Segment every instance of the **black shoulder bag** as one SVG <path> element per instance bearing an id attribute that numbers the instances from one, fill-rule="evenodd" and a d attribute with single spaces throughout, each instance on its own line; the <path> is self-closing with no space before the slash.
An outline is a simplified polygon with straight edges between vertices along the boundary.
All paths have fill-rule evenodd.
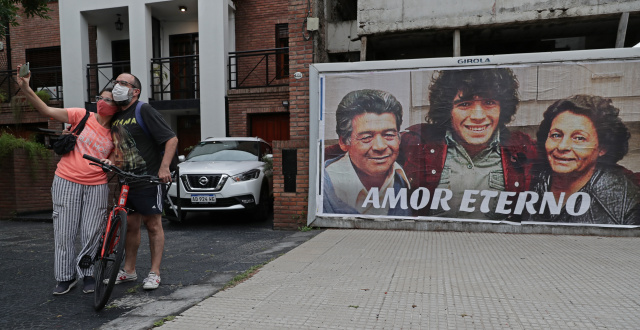
<path id="1" fill-rule="evenodd" d="M 84 128 L 87 120 L 91 113 L 87 110 L 85 115 L 83 118 L 73 131 L 71 133 L 73 134 L 67 134 L 60 136 L 57 140 L 52 146 L 55 153 L 59 155 L 63 155 L 69 152 L 74 149 L 77 139 L 77 135 L 80 135 Z"/>

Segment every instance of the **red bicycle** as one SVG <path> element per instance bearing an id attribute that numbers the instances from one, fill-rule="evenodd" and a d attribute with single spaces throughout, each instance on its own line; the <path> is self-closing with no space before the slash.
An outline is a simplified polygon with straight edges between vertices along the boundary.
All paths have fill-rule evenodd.
<path id="1" fill-rule="evenodd" d="M 94 260 L 94 275 L 96 283 L 94 294 L 94 309 L 98 311 L 104 308 L 112 292 L 121 263 L 124 258 L 127 227 L 127 217 L 128 211 L 125 207 L 127 200 L 129 189 L 129 184 L 133 182 L 147 182 L 157 184 L 164 184 L 157 176 L 145 175 L 137 175 L 132 173 L 126 172 L 115 166 L 103 163 L 97 158 L 84 154 L 83 158 L 90 160 L 92 165 L 98 166 L 107 172 L 112 172 L 118 175 L 119 181 L 121 187 L 119 197 L 116 204 L 112 208 L 108 216 L 106 226 L 101 236 L 99 248 Z"/>

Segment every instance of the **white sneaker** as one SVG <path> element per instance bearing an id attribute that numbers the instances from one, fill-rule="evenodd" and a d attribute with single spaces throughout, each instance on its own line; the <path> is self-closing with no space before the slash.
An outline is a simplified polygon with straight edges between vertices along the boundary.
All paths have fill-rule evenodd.
<path id="1" fill-rule="evenodd" d="M 150 272 L 148 276 L 148 277 L 143 280 L 143 289 L 145 289 L 149 290 L 158 288 L 160 281 L 161 281 L 160 276 L 153 272 Z"/>
<path id="2" fill-rule="evenodd" d="M 118 274 L 116 278 L 115 284 L 119 284 L 123 282 L 133 281 L 137 280 L 137 273 L 135 272 L 132 274 L 127 273 L 124 269 L 121 269 Z M 106 285 L 108 283 L 108 279 L 106 279 L 103 281 Z"/>

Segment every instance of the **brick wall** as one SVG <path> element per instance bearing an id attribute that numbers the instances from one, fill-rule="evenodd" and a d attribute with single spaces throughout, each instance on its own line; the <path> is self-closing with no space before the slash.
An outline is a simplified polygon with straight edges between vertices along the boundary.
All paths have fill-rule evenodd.
<path id="1" fill-rule="evenodd" d="M 274 141 L 274 229 L 295 229 L 306 224 L 306 217 L 308 209 L 309 174 L 309 91 L 308 68 L 313 59 L 313 39 L 305 40 L 301 32 L 304 19 L 307 14 L 308 2 L 303 0 L 289 0 L 289 58 L 290 76 L 289 83 L 290 141 Z M 297 149 L 297 160 L 298 166 L 296 180 L 296 192 L 284 192 L 284 178 L 282 172 L 282 153 L 284 149 Z M 292 75 L 297 72 L 302 73 L 303 77 L 299 79 L 293 79 Z"/>
<path id="2" fill-rule="evenodd" d="M 291 140 L 287 141 L 273 141 L 274 156 L 273 160 L 274 176 L 274 229 L 289 229 L 294 230 L 302 226 L 306 225 L 306 218 L 308 207 L 308 201 L 309 153 L 308 142 L 303 140 Z M 288 149 L 293 149 L 297 150 L 297 161 L 296 192 L 284 192 L 284 177 L 282 171 L 283 166 L 282 151 Z"/>
<path id="3" fill-rule="evenodd" d="M 25 49 L 51 47 L 60 45 L 60 38 L 59 17 L 58 2 L 52 2 L 47 5 L 52 10 L 48 14 L 51 19 L 44 19 L 37 17 L 28 18 L 21 12 L 19 12 L 20 17 L 16 20 L 19 26 L 10 28 L 12 54 L 12 60 L 13 70 L 19 64 L 26 62 Z"/>
<path id="4" fill-rule="evenodd" d="M 48 161 L 40 159 L 36 161 L 31 160 L 27 152 L 22 149 L 17 149 L 0 162 L 0 169 L 3 173 L 0 176 L 0 190 L 3 196 L 0 200 L 0 218 L 9 218 L 16 214 L 50 211 L 52 210 L 51 194 L 50 190 L 59 156 L 55 155 L 52 150 Z"/>
<path id="5" fill-rule="evenodd" d="M 248 119 L 248 114 L 259 113 L 264 113 L 287 112 L 288 110 L 282 106 L 282 101 L 289 99 L 289 89 L 286 87 L 272 87 L 231 90 L 228 92 L 229 110 L 229 135 L 235 137 L 250 136 L 250 129 Z"/>
<path id="6" fill-rule="evenodd" d="M 289 0 L 274 0 L 270 1 L 258 0 L 244 0 L 235 2 L 236 8 L 236 20 L 235 24 L 236 30 L 236 51 L 243 51 L 265 49 L 275 48 L 275 24 L 288 23 L 288 18 L 286 14 L 289 4 Z"/>

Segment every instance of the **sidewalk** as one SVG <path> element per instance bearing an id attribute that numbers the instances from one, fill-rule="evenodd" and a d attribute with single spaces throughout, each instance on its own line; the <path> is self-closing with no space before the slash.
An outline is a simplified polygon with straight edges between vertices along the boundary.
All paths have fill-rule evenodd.
<path id="1" fill-rule="evenodd" d="M 255 276 L 233 288 L 222 291 L 194 306 L 164 325 L 162 329 L 383 329 L 593 329 L 598 328 L 621 329 L 640 329 L 640 288 L 638 284 L 640 264 L 640 239 L 584 236 L 524 235 L 481 233 L 358 230 L 327 230 L 314 238 L 266 265 Z"/>

